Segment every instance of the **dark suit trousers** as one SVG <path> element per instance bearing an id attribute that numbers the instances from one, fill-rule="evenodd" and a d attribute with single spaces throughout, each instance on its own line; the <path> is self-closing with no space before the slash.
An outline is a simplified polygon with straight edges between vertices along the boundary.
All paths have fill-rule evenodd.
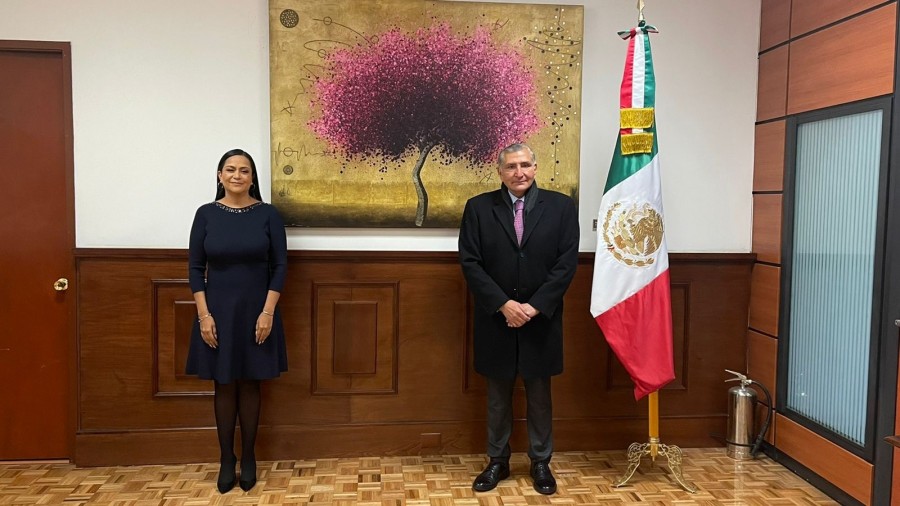
<path id="1" fill-rule="evenodd" d="M 524 379 L 527 404 L 527 426 L 529 441 L 528 455 L 533 460 L 545 460 L 551 457 L 553 449 L 552 422 L 551 377 L 544 378 Z M 487 454 L 490 458 L 508 460 L 510 455 L 509 439 L 513 428 L 512 403 L 515 379 L 508 379 L 487 378 L 487 403 L 488 446 Z"/>

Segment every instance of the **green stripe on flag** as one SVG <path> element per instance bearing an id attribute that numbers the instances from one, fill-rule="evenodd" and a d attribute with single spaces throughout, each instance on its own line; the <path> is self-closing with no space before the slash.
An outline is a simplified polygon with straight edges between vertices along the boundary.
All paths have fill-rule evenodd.
<path id="1" fill-rule="evenodd" d="M 652 59 L 649 35 L 645 32 L 642 36 L 644 39 L 644 59 L 645 69 L 644 102 L 644 107 L 655 107 L 655 87 L 656 89 L 655 77 Z"/>
<path id="2" fill-rule="evenodd" d="M 655 128 L 645 130 L 654 133 L 654 139 L 652 152 L 639 154 L 622 155 L 621 150 L 621 135 L 617 136 L 617 141 L 604 190 L 604 194 L 617 185 L 649 164 L 653 157 L 657 155 L 658 151 L 658 140 L 656 137 Z"/>

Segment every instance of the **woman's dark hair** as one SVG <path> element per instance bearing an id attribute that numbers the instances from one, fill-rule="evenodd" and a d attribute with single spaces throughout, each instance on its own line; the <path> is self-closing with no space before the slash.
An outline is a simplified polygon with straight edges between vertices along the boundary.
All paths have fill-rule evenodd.
<path id="1" fill-rule="evenodd" d="M 241 149 L 232 149 L 224 154 L 221 158 L 218 164 L 216 178 L 216 186 L 217 188 L 215 200 L 217 201 L 225 196 L 225 191 L 218 178 L 219 173 L 221 172 L 227 159 L 233 156 L 241 155 L 245 157 L 249 160 L 252 171 L 252 185 L 249 190 L 249 195 L 254 198 L 262 202 L 263 200 L 260 193 L 260 187 L 255 163 L 251 155 Z"/>

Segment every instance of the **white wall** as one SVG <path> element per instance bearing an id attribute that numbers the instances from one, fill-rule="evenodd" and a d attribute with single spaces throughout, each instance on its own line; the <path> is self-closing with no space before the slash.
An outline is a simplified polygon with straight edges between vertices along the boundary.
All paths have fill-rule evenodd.
<path id="1" fill-rule="evenodd" d="M 110 0 L 0 0 L 0 39 L 71 41 L 72 48 L 77 247 L 185 248 L 194 208 L 213 199 L 215 163 L 225 150 L 241 146 L 256 156 L 265 198 L 269 196 L 268 19 L 266 0 L 157 0 L 149 2 Z M 657 113 L 669 250 L 675 252 L 747 252 L 751 243 L 751 196 L 760 0 L 646 0 L 645 17 L 661 31 L 652 37 L 657 83 Z M 522 3 L 584 4 L 585 19 L 580 202 L 581 251 L 594 251 L 596 236 L 590 225 L 596 215 L 617 131 L 619 87 L 627 44 L 615 34 L 637 23 L 636 0 L 518 0 Z M 457 230 L 361 229 L 288 229 L 291 249 L 404 250 L 455 251 Z"/>

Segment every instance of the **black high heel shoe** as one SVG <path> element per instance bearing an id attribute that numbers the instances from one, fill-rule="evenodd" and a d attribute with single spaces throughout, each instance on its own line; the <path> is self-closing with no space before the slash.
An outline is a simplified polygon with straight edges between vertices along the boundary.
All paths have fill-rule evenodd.
<path id="1" fill-rule="evenodd" d="M 221 466 L 217 482 L 218 491 L 222 494 L 224 494 L 233 489 L 237 481 L 237 477 L 235 472 L 235 468 L 237 460 L 236 456 L 232 455 L 230 459 L 223 459 L 219 462 Z"/>
<path id="2" fill-rule="evenodd" d="M 256 463 L 255 458 L 245 460 L 242 456 L 241 465 L 241 476 L 239 482 L 240 488 L 245 492 L 250 490 L 257 484 L 256 471 Z M 252 478 L 245 479 L 248 475 Z"/>

